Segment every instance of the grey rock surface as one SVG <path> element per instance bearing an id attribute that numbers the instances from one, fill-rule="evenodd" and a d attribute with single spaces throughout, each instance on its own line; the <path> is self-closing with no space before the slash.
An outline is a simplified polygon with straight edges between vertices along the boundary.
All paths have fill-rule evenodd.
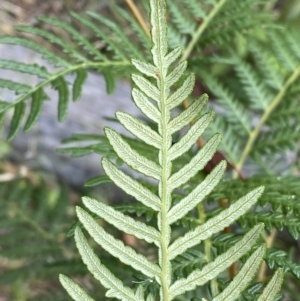
<path id="1" fill-rule="evenodd" d="M 28 134 L 20 131 L 12 143 L 14 149 L 12 157 L 19 162 L 23 162 L 32 169 L 41 169 L 55 174 L 72 185 L 80 186 L 87 180 L 92 177 L 101 173 L 100 156 L 94 154 L 78 158 L 71 158 L 68 155 L 57 153 L 56 149 L 61 146 L 61 140 L 69 137 L 74 133 L 88 133 L 99 134 L 103 133 L 103 127 L 108 124 L 104 117 L 113 117 L 115 112 L 119 110 L 125 110 L 135 115 L 140 115 L 139 111 L 132 102 L 130 92 L 131 88 L 129 82 L 118 82 L 116 90 L 113 95 L 107 95 L 104 79 L 100 74 L 90 73 L 84 87 L 81 99 L 75 103 L 70 102 L 67 118 L 64 122 L 59 123 L 57 119 L 57 106 L 58 96 L 56 91 L 50 89 L 46 90 L 51 99 L 44 102 L 42 113 L 33 129 Z M 36 63 L 44 65 L 51 71 L 51 67 L 40 56 L 32 51 L 20 46 L 14 46 L 0 45 L 0 59 L 16 60 L 32 64 Z M 37 82 L 37 78 L 7 70 L 1 70 L 1 78 L 10 79 L 15 81 L 33 85 Z M 14 93 L 3 88 L 0 92 L 0 99 L 7 101 L 12 101 L 14 97 Z M 7 114 L 5 122 L 7 131 L 11 118 L 11 114 Z M 120 131 L 125 131 L 121 126 L 116 129 Z M 71 77 L 67 78 L 70 82 L 74 79 Z"/>

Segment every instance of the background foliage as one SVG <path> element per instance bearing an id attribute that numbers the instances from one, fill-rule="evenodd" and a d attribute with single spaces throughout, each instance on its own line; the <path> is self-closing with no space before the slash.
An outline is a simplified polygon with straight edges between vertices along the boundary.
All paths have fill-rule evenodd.
<path id="1" fill-rule="evenodd" d="M 227 206 L 227 200 L 232 201 L 258 185 L 265 184 L 266 190 L 254 212 L 250 212 L 239 221 L 239 226 L 235 226 L 213 240 L 214 247 L 220 251 L 232 244 L 242 232 L 258 222 L 264 222 L 267 228 L 266 241 L 272 248 L 266 257 L 269 268 L 282 267 L 288 272 L 282 287 L 291 300 L 298 300 L 295 291 L 299 287 L 298 236 L 300 231 L 299 220 L 299 101 L 300 52 L 299 19 L 300 10 L 298 1 L 200 1 L 167 1 L 169 6 L 169 43 L 171 48 L 182 45 L 184 50 L 183 59 L 189 59 L 188 71 L 193 71 L 197 76 L 195 96 L 206 92 L 212 97 L 209 103 L 217 112 L 218 116 L 207 134 L 218 131 L 223 132 L 222 152 L 214 158 L 213 166 L 223 155 L 229 162 L 228 178 L 209 196 L 207 217 L 211 217 Z M 29 39 L 22 34 L 17 37 L 1 36 L 0 43 L 24 45 L 40 53 L 56 67 L 52 72 L 40 66 L 1 60 L 0 68 L 36 75 L 40 80 L 39 85 L 33 87 L 5 78 L 0 79 L 0 87 L 17 92 L 13 103 L 8 103 L 2 98 L 0 109 L 2 116 L 9 110 L 13 111 L 10 129 L 9 138 L 13 138 L 23 126 L 26 131 L 34 126 L 46 97 L 46 86 L 57 90 L 59 101 L 58 120 L 63 121 L 67 113 L 69 100 L 76 101 L 80 99 L 81 88 L 90 69 L 104 74 L 108 93 L 113 93 L 117 78 L 128 79 L 131 72 L 130 58 L 145 58 L 150 45 L 148 34 L 143 28 L 148 28 L 148 1 L 141 1 L 137 6 L 143 22 L 139 22 L 125 0 L 111 3 L 98 14 L 94 12 L 84 13 L 79 7 L 61 6 L 62 18 L 54 19 L 49 8 L 49 15 L 35 21 L 36 27 L 16 26 L 18 32 L 34 34 Z M 25 300 L 53 300 L 53 290 L 57 295 L 56 300 L 66 300 L 56 281 L 58 271 L 75 276 L 92 290 L 97 288 L 92 280 L 86 276 L 72 243 L 64 234 L 74 221 L 72 213 L 66 214 L 74 204 L 69 203 L 65 187 L 54 189 L 41 178 L 36 182 L 18 175 L 8 182 L 4 181 L 1 191 L 1 265 L 4 271 L 0 279 L 4 294 L 10 299 Z M 65 141 L 66 147 L 60 151 L 75 156 L 80 156 L 94 152 L 116 159 L 116 155 L 102 135 L 75 135 Z M 132 213 L 151 222 L 154 214 L 142 206 L 136 207 L 131 203 L 117 204 L 119 210 Z M 178 225 L 178 232 L 182 231 L 182 226 L 191 228 L 198 224 L 197 213 L 184 218 Z M 153 153 L 140 142 L 131 138 L 126 138 L 129 144 L 150 158 Z M 190 264 L 201 265 L 201 261 L 195 263 L 192 254 L 186 267 L 178 267 L 177 273 L 182 273 L 191 268 Z M 109 181 L 101 176 L 88 181 L 89 186 Z M 190 191 L 204 174 L 200 174 L 185 189 L 184 194 Z M 75 81 L 69 84 L 65 76 L 72 73 L 76 75 Z M 264 269 L 259 280 L 266 280 L 269 274 Z M 122 267 L 111 264 L 120 273 L 125 272 Z M 32 247 L 20 248 L 20 240 Z M 71 9 L 76 11 L 69 16 L 66 12 Z M 199 296 L 188 294 L 186 299 Z M 79 146 L 67 147 L 70 142 Z M 88 142 L 88 146 L 82 147 L 82 142 Z M 185 162 L 177 161 L 178 166 Z"/>

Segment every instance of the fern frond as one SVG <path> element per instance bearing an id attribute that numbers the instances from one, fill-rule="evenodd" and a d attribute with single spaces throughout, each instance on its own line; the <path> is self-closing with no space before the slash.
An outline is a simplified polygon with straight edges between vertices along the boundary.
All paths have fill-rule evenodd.
<path id="1" fill-rule="evenodd" d="M 231 1 L 222 0 L 218 1 L 201 2 L 193 1 L 183 1 L 183 3 L 175 1 L 167 1 L 170 15 L 170 23 L 168 33 L 169 44 L 172 49 L 180 45 L 185 45 L 183 59 L 187 59 L 194 48 L 200 45 L 204 48 L 207 44 L 227 44 L 237 32 L 245 32 L 250 29 L 270 23 L 271 17 L 261 10 L 261 1 L 236 1 Z M 254 12 L 250 17 L 249 10 Z"/>
<path id="2" fill-rule="evenodd" d="M 276 151 L 283 152 L 286 150 L 294 149 L 298 137 L 300 133 L 300 128 L 299 124 L 282 124 L 284 125 L 277 124 L 276 128 L 278 128 L 276 132 L 272 131 L 264 133 L 262 132 L 260 136 L 258 137 L 257 142 L 257 146 L 253 152 L 258 152 L 261 156 L 270 152 L 275 153 Z M 280 113 L 280 118 L 282 117 Z M 275 120 L 272 121 L 275 122 Z"/>
<path id="3" fill-rule="evenodd" d="M 54 18 L 44 17 L 38 17 L 38 20 L 47 24 L 52 25 L 58 27 L 71 34 L 73 40 L 78 42 L 78 44 L 82 46 L 84 50 L 86 50 L 88 54 L 92 56 L 94 60 L 106 61 L 107 59 L 105 55 L 104 55 L 97 49 L 95 47 L 91 42 L 80 33 L 67 23 L 60 20 Z M 68 49 L 63 48 L 66 53 Z"/>
<path id="4" fill-rule="evenodd" d="M 268 248 L 266 258 L 266 262 L 268 265 L 270 269 L 274 269 L 278 267 L 282 269 L 285 272 L 291 272 L 296 278 L 300 279 L 300 266 L 299 264 L 294 262 L 290 259 L 289 258 L 287 253 L 281 250 L 269 249 Z"/>
<path id="5" fill-rule="evenodd" d="M 70 67 L 71 63 L 52 52 L 46 48 L 35 42 L 27 39 L 25 38 L 17 37 L 3 36 L 1 37 L 0 38 L 0 43 L 4 44 L 13 45 L 20 45 L 32 50 L 42 55 L 42 57 L 51 63 L 56 67 Z"/>
<path id="6" fill-rule="evenodd" d="M 66 77 L 70 74 L 76 73 L 76 77 L 72 84 L 72 97 L 73 101 L 77 101 L 81 97 L 82 88 L 87 78 L 88 71 L 92 69 L 97 70 L 102 72 L 105 78 L 107 91 L 113 92 L 116 74 L 122 74 L 122 69 L 131 68 L 130 60 L 133 53 L 137 56 L 142 57 L 138 47 L 130 46 L 130 53 L 122 53 L 125 48 L 114 44 L 114 51 L 120 53 L 117 57 L 111 58 L 109 54 L 104 54 L 99 50 L 84 36 L 70 25 L 54 18 L 40 17 L 39 21 L 58 28 L 68 34 L 77 46 L 70 42 L 61 38 L 47 30 L 40 28 L 28 26 L 16 26 L 16 30 L 34 35 L 40 37 L 53 44 L 58 45 L 65 54 L 65 59 L 37 43 L 24 38 L 12 37 L 0 37 L 0 43 L 5 44 L 17 44 L 31 49 L 39 53 L 52 65 L 59 68 L 50 72 L 45 67 L 35 64 L 31 65 L 16 61 L 4 60 L 0 60 L 0 68 L 35 76 L 38 77 L 39 82 L 34 87 L 6 79 L 0 79 L 0 87 L 14 91 L 17 97 L 3 108 L 3 114 L 11 108 L 15 110 L 15 117 L 12 123 L 9 138 L 11 139 L 15 136 L 22 124 L 25 114 L 21 108 L 25 108 L 25 101 L 32 99 L 32 104 L 23 130 L 27 131 L 34 125 L 41 112 L 44 99 L 48 98 L 45 88 L 49 86 L 58 91 L 58 120 L 62 122 L 65 118 L 68 110 L 68 103 L 70 98 L 69 85 L 68 81 Z M 99 29 L 93 21 L 75 14 L 72 16 L 77 19 L 85 26 L 95 31 L 104 38 L 104 42 L 109 42 L 112 46 L 111 39 L 107 39 L 107 35 Z M 108 21 L 101 17 L 100 18 L 102 22 L 118 33 L 118 38 L 122 38 L 123 43 L 126 39 L 129 46 L 129 41 L 124 33 L 112 21 Z M 92 14 L 93 18 L 98 20 L 96 14 Z"/>
<path id="7" fill-rule="evenodd" d="M 263 222 L 268 230 L 270 230 L 274 227 L 277 229 L 282 231 L 285 226 L 289 232 L 294 239 L 298 239 L 300 232 L 299 221 L 299 217 L 289 216 L 284 215 L 280 213 L 268 212 L 251 212 L 253 213 L 248 213 L 238 221 L 243 225 L 247 224 L 251 225 L 250 226 L 255 224 L 258 222 Z"/>
<path id="8" fill-rule="evenodd" d="M 115 34 L 118 40 L 121 41 L 122 45 L 122 49 L 127 53 L 125 57 L 135 57 L 140 59 L 144 58 L 143 54 L 139 49 L 139 48 L 134 45 L 124 33 L 124 31 L 114 22 L 94 12 L 90 11 L 86 13 L 93 18 L 106 26 L 112 30 L 113 34 Z M 110 40 L 113 40 L 112 36 L 111 38 L 110 36 Z M 120 49 L 118 46 L 115 48 Z"/>
<path id="9" fill-rule="evenodd" d="M 177 29 L 182 34 L 187 34 L 191 35 L 195 32 L 196 23 L 194 19 L 184 11 L 183 7 L 173 1 L 167 1 L 168 9 L 169 12 L 171 17 L 172 23 L 174 23 Z M 195 4 L 194 2 L 194 6 L 188 7 L 189 9 L 194 8 Z M 199 7 L 197 11 L 199 14 Z"/>
<path id="10" fill-rule="evenodd" d="M 285 41 L 284 36 L 284 32 L 281 32 L 277 30 L 278 31 L 271 31 L 268 33 L 270 38 L 274 44 L 274 50 L 278 58 L 286 70 L 290 71 L 294 71 L 296 66 L 299 64 L 299 56 L 298 58 L 294 55 L 294 51 L 292 51 L 288 46 L 290 45 Z M 292 50 L 295 50 L 294 46 Z"/>
<path id="11" fill-rule="evenodd" d="M 179 132 L 191 122 L 191 108 L 173 117 L 172 111 L 192 93 L 195 80 L 194 75 L 185 76 L 186 62 L 180 62 L 175 66 L 171 66 L 181 55 L 180 49 L 176 48 L 169 53 L 167 39 L 167 28 L 165 12 L 165 2 L 160 0 L 150 0 L 151 11 L 150 18 L 153 47 L 151 51 L 153 61 L 145 63 L 137 59 L 131 61 L 143 75 L 132 74 L 132 79 L 135 84 L 132 94 L 134 101 L 144 115 L 155 124 L 152 128 L 129 114 L 119 112 L 115 114 L 120 123 L 139 140 L 130 139 L 121 135 L 111 128 L 105 128 L 105 135 L 117 158 L 131 170 L 132 177 L 119 168 L 110 160 L 111 154 L 102 159 L 102 166 L 106 174 L 113 182 L 143 205 L 154 211 L 156 226 L 144 224 L 109 206 L 84 197 L 84 203 L 92 212 L 120 230 L 154 244 L 157 254 L 155 258 L 151 259 L 123 243 L 105 230 L 95 221 L 95 217 L 78 207 L 77 214 L 80 221 L 92 238 L 108 252 L 125 264 L 142 273 L 156 283 L 159 288 L 159 298 L 163 301 L 171 300 L 180 295 L 212 281 L 221 273 L 251 250 L 262 233 L 263 225 L 259 224 L 226 251 L 218 255 L 213 261 L 209 261 L 201 270 L 188 271 L 183 278 L 175 279 L 172 267 L 180 256 L 184 257 L 188 250 L 222 230 L 244 215 L 257 201 L 264 189 L 262 186 L 252 190 L 225 209 L 180 237 L 175 237 L 171 243 L 173 224 L 183 218 L 198 205 L 204 201 L 221 180 L 226 170 L 226 162 L 222 161 L 203 179 L 198 180 L 186 196 L 177 192 L 192 178 L 202 170 L 215 153 L 222 136 L 216 133 L 196 154 L 191 150 L 199 137 L 207 129 L 213 118 L 213 112 L 201 112 L 207 100 L 205 95 L 192 103 L 192 116 L 198 119 L 183 135 Z M 77 228 L 75 238 L 83 260 L 93 274 L 108 290 L 107 296 L 127 300 L 144 300 L 142 289 L 138 288 L 135 292 L 128 287 L 102 264 L 88 244 L 81 231 Z M 224 291 L 224 295 L 237 298 L 251 281 L 264 254 L 265 247 L 261 246 L 246 261 L 242 270 Z M 121 30 L 109 21 L 90 13 L 89 14 L 112 29 L 117 37 Z M 218 10 L 226 1 L 211 2 L 212 11 L 210 18 L 214 17 Z M 218 300 L 225 300 L 221 292 L 218 297 L 214 296 Z M 189 163 L 179 164 L 182 157 Z M 152 154 L 144 155 L 149 152 L 149 147 L 154 150 Z M 173 142 L 174 133 L 180 137 Z M 82 135 L 72 139 L 84 139 Z"/>
<path id="12" fill-rule="evenodd" d="M 272 88 L 276 89 L 280 89 L 284 82 L 284 70 L 280 66 L 280 64 L 274 55 L 271 51 L 263 48 L 258 43 L 254 41 L 250 41 L 249 48 L 255 59 L 257 63 L 256 66 L 259 70 L 261 75 L 262 75 L 265 82 Z"/>
<path id="13" fill-rule="evenodd" d="M 211 200 L 224 199 L 228 199 L 233 203 L 237 194 L 243 195 L 247 190 L 256 188 L 259 183 L 265 183 L 265 190 L 258 202 L 262 206 L 266 206 L 267 204 L 271 204 L 275 212 L 282 212 L 286 214 L 293 214 L 298 217 L 300 213 L 300 206 L 298 201 L 300 194 L 299 180 L 298 177 L 288 176 L 284 177 L 266 176 L 253 176 L 246 181 L 238 180 L 230 180 L 221 182 L 211 194 Z"/>
<path id="14" fill-rule="evenodd" d="M 239 135 L 231 124 L 226 122 L 221 114 L 222 118 L 216 119 L 211 123 L 210 128 L 207 132 L 207 134 L 204 133 L 204 137 L 206 138 L 210 137 L 211 132 L 219 132 L 223 133 L 223 137 L 222 141 L 220 145 L 220 149 L 226 154 L 229 161 L 235 163 L 238 159 L 240 154 L 240 150 L 242 147 L 242 142 L 240 137 L 239 139 Z"/>
<path id="15" fill-rule="evenodd" d="M 228 111 L 227 120 L 232 124 L 234 129 L 239 131 L 244 130 L 245 134 L 249 134 L 250 130 L 249 126 L 251 118 L 247 112 L 235 97 L 231 94 L 229 90 L 224 87 L 219 81 L 208 73 L 201 72 L 200 75 L 204 80 L 210 90 L 214 91 L 214 93 L 218 98 L 216 101 L 222 105 L 226 110 L 227 113 Z"/>
<path id="16" fill-rule="evenodd" d="M 225 65 L 229 68 L 234 68 L 237 74 L 226 81 L 228 89 L 224 90 L 222 82 L 218 78 L 197 72 L 208 87 L 216 96 L 216 102 L 221 108 L 221 113 L 224 120 L 211 125 L 231 133 L 226 138 L 226 145 L 222 145 L 226 155 L 234 166 L 239 170 L 250 158 L 255 160 L 257 167 L 267 170 L 263 163 L 268 159 L 269 167 L 273 163 L 279 148 L 281 153 L 295 145 L 295 136 L 289 128 L 298 130 L 296 125 L 300 122 L 297 113 L 293 114 L 294 118 L 284 118 L 286 113 L 298 107 L 295 103 L 296 90 L 300 76 L 300 61 L 294 50 L 300 51 L 298 43 L 288 42 L 286 29 L 271 29 L 266 33 L 267 43 L 260 42 L 254 38 L 244 41 L 249 44 L 250 54 L 243 59 L 232 50 L 229 57 L 222 59 L 213 59 L 212 62 Z M 251 124 L 250 119 L 258 120 Z M 279 146 L 273 147 L 279 141 Z M 235 129 L 240 129 L 237 134 Z"/>
<path id="17" fill-rule="evenodd" d="M 236 61 L 234 65 L 238 76 L 242 84 L 246 94 L 247 95 L 253 109 L 266 109 L 271 101 L 273 95 L 260 83 L 260 80 L 255 73 L 251 66 L 250 66 L 241 60 L 237 57 L 234 57 Z"/>

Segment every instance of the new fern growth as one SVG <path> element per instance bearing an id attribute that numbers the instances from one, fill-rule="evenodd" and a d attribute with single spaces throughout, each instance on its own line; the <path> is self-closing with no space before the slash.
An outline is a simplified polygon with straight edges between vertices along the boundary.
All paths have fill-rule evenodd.
<path id="1" fill-rule="evenodd" d="M 106 232 L 95 220 L 92 215 L 81 208 L 77 208 L 77 214 L 83 226 L 99 245 L 122 262 L 145 275 L 150 282 L 155 282 L 159 288 L 159 301 L 175 300 L 178 296 L 210 282 L 211 288 L 211 301 L 232 301 L 238 299 L 254 277 L 264 256 L 265 245 L 256 245 L 264 226 L 259 224 L 252 228 L 249 232 L 226 251 L 210 261 L 207 253 L 204 268 L 192 270 L 186 277 L 178 277 L 173 272 L 172 266 L 175 260 L 190 249 L 209 239 L 245 214 L 257 201 L 265 188 L 259 187 L 251 191 L 235 202 L 231 206 L 180 237 L 176 237 L 173 225 L 202 202 L 220 182 L 226 169 L 226 162 L 222 161 L 186 196 L 174 203 L 174 193 L 202 170 L 215 153 L 221 140 L 221 134 L 214 134 L 187 164 L 178 169 L 173 164 L 176 159 L 184 155 L 192 146 L 209 125 L 213 117 L 213 112 L 200 114 L 207 101 L 206 94 L 195 101 L 184 111 L 173 117 L 173 110 L 183 102 L 192 93 L 194 82 L 194 75 L 185 76 L 186 62 L 182 61 L 174 65 L 182 53 L 180 47 L 169 51 L 167 41 L 167 28 L 165 14 L 165 3 L 161 0 L 151 0 L 151 33 L 153 45 L 152 52 L 153 63 L 146 63 L 139 60 L 132 60 L 133 64 L 140 73 L 132 76 L 135 86 L 132 92 L 134 102 L 144 115 L 157 125 L 156 131 L 129 114 L 122 112 L 116 114 L 120 123 L 133 135 L 155 149 L 155 160 L 150 160 L 132 148 L 124 138 L 111 128 L 105 128 L 105 134 L 118 157 L 134 170 L 151 179 L 147 186 L 121 170 L 107 158 L 102 158 L 102 166 L 107 176 L 118 186 L 145 206 L 154 210 L 157 217 L 157 228 L 134 219 L 108 205 L 87 197 L 83 199 L 83 203 L 90 211 L 122 231 L 154 245 L 157 250 L 157 260 L 151 260 Z M 87 241 L 82 231 L 77 227 L 75 231 L 75 240 L 82 258 L 90 271 L 108 290 L 106 296 L 126 301 L 154 301 L 158 297 L 144 292 L 144 288 L 141 283 L 136 290 L 127 286 L 103 265 Z M 221 291 L 215 278 L 246 254 L 249 256 L 238 274 Z M 94 300 L 77 284 L 66 276 L 60 275 L 61 283 L 75 301 L 90 301 Z M 281 284 L 283 273 L 279 268 L 257 300 L 275 300 Z M 176 143 L 172 143 L 172 135 L 187 127 L 195 117 L 196 122 Z M 156 190 L 153 183 L 157 183 Z"/>

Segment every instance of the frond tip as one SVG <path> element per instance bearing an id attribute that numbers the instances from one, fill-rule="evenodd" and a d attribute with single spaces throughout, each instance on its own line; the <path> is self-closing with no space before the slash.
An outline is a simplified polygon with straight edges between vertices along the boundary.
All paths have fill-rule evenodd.
<path id="1" fill-rule="evenodd" d="M 87 295 L 87 293 L 77 284 L 69 278 L 64 275 L 60 274 L 59 277 L 60 282 L 70 295 L 75 301 L 95 301 L 94 299 Z"/>

